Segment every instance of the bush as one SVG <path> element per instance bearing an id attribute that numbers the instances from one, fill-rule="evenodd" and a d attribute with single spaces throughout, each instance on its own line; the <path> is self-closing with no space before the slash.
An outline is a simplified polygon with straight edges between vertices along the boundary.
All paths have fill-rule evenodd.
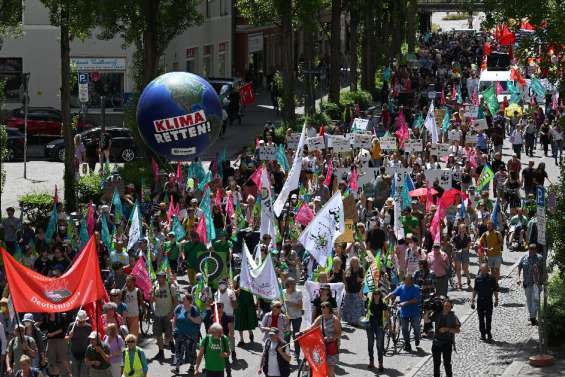
<path id="1" fill-rule="evenodd" d="M 324 102 L 320 104 L 321 111 L 327 115 L 330 119 L 335 120 L 341 119 L 342 115 L 342 111 L 339 105 L 331 102 Z"/>
<path id="2" fill-rule="evenodd" d="M 90 174 L 80 178 L 77 185 L 78 199 L 80 203 L 88 203 L 92 201 L 94 203 L 98 203 L 101 197 L 103 192 L 102 187 L 102 179 L 99 174 Z"/>
<path id="3" fill-rule="evenodd" d="M 49 193 L 44 192 L 40 193 L 31 193 L 22 195 L 18 197 L 19 206 L 23 214 L 29 221 L 32 225 L 44 227 L 47 223 L 49 217 L 53 208 L 53 196 Z"/>
<path id="4" fill-rule="evenodd" d="M 125 184 L 132 183 L 138 188 L 142 187 L 141 186 L 142 180 L 145 187 L 151 187 L 153 182 L 153 178 L 151 164 L 151 159 L 138 159 L 131 162 L 125 163 L 122 167 L 118 168 L 118 172 Z M 161 170 L 171 170 L 170 168 L 168 169 L 161 167 Z"/>
<path id="5" fill-rule="evenodd" d="M 317 128 L 322 124 L 326 126 L 326 127 L 331 124 L 331 120 L 332 120 L 326 113 L 322 112 L 320 113 L 316 113 L 312 116 L 308 116 L 305 118 L 307 123 L 312 125 Z"/>
<path id="6" fill-rule="evenodd" d="M 352 92 L 350 91 L 346 92 L 342 92 L 340 96 L 340 105 L 342 109 L 346 107 L 353 107 L 357 104 L 359 104 L 360 110 L 366 110 L 370 105 L 372 101 L 372 97 L 371 93 L 361 90 Z"/>
<path id="7" fill-rule="evenodd" d="M 553 276 L 550 281 L 548 287 L 548 300 L 546 329 L 548 336 L 548 346 L 553 347 L 565 344 L 565 274 L 561 273 Z"/>

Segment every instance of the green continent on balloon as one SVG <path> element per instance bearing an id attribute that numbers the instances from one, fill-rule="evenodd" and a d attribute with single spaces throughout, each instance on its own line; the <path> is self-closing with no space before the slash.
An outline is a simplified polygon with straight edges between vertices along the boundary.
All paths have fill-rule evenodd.
<path id="1" fill-rule="evenodd" d="M 204 91 L 202 85 L 192 77 L 182 76 L 182 80 L 187 82 L 181 84 L 178 81 L 178 77 L 172 77 L 165 75 L 156 78 L 156 83 L 165 86 L 170 93 L 174 101 L 182 108 L 189 112 L 193 111 L 193 105 L 195 104 L 202 103 Z"/>

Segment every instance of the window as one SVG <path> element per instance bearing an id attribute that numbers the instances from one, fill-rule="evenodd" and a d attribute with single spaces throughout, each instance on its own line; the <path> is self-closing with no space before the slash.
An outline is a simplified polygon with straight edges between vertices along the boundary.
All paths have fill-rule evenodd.
<path id="1" fill-rule="evenodd" d="M 88 89 L 89 95 L 89 101 L 86 105 L 90 108 L 101 108 L 101 96 L 105 96 L 105 105 L 106 109 L 123 110 L 124 90 L 124 80 L 125 72 L 117 72 L 91 71 L 89 77 Z M 75 80 L 71 93 L 71 107 L 80 107 L 81 105 L 78 98 L 78 84 Z"/>
<path id="2" fill-rule="evenodd" d="M 23 58 L 0 58 L 0 81 L 5 81 L 5 96 L 8 101 L 18 101 L 23 98 Z"/>
<path id="3" fill-rule="evenodd" d="M 203 53 L 203 62 L 202 73 L 203 77 L 209 77 L 213 75 L 213 66 L 214 68 L 213 59 L 213 45 L 206 45 L 208 46 L 204 46 Z"/>
<path id="4" fill-rule="evenodd" d="M 219 1 L 220 5 L 219 4 L 220 12 L 220 16 L 225 16 L 230 14 L 229 5 L 229 0 L 221 0 Z"/>
<path id="5" fill-rule="evenodd" d="M 198 50 L 197 46 L 192 48 L 187 48 L 186 53 L 186 72 L 194 73 L 198 73 L 197 70 L 198 69 L 197 64 L 197 58 Z"/>
<path id="6" fill-rule="evenodd" d="M 228 42 L 221 42 L 218 46 L 218 63 L 217 72 L 219 76 L 229 76 L 226 72 L 227 65 L 227 61 L 226 61 L 228 46 Z"/>

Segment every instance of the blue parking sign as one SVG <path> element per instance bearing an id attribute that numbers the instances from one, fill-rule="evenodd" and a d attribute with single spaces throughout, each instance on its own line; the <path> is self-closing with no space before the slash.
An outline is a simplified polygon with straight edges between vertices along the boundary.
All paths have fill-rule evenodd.
<path id="1" fill-rule="evenodd" d="M 536 195 L 536 203 L 538 207 L 544 207 L 545 205 L 545 190 L 543 186 L 537 186 Z"/>
<path id="2" fill-rule="evenodd" d="M 89 80 L 89 74 L 84 72 L 82 72 L 78 74 L 78 83 L 81 84 L 88 84 Z"/>

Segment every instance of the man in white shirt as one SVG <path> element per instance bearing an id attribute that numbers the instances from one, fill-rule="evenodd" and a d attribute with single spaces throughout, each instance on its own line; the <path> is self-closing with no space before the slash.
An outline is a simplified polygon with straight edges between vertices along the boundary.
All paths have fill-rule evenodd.
<path id="1" fill-rule="evenodd" d="M 227 287 L 227 282 L 224 278 L 224 280 L 220 281 L 218 290 L 214 293 L 214 302 L 223 304 L 223 310 L 228 320 L 228 324 L 229 334 L 228 334 L 230 342 L 230 348 L 232 351 L 232 357 L 235 361 L 236 358 L 235 353 L 234 320 L 234 311 L 237 306 L 237 299 L 235 293 L 232 289 Z"/>

